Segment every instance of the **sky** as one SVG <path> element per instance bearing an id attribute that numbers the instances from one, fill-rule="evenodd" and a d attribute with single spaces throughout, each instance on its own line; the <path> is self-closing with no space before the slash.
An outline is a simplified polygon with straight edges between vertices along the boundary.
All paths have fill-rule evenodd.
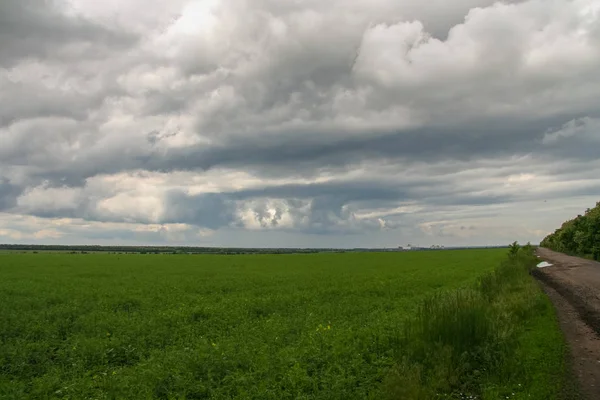
<path id="1" fill-rule="evenodd" d="M 540 0 L 495 2 L 486 0 L 292 0 L 1 0 L 0 5 L 0 243 L 166 245 L 249 247 L 395 247 L 401 245 L 496 245 L 517 241 L 537 243 L 547 234 L 600 200 L 600 2 L 596 0 Z"/>

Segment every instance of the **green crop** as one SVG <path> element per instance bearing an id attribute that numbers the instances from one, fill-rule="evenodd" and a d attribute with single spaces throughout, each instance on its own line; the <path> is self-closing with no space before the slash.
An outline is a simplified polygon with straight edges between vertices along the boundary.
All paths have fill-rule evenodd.
<path id="1" fill-rule="evenodd" d="M 202 399 L 358 399 L 394 396 L 399 368 L 427 371 L 426 359 L 414 360 L 418 351 L 426 353 L 431 350 L 418 340 L 410 341 L 410 326 L 415 326 L 434 341 L 444 319 L 424 323 L 423 314 L 437 309 L 430 297 L 479 285 L 481 277 L 491 272 L 505 258 L 506 250 L 459 250 L 455 251 L 280 255 L 191 255 L 35 254 L 0 254 L 0 398 L 5 399 Z M 474 314 L 448 315 L 448 322 L 463 318 L 485 321 L 481 332 L 455 326 L 456 335 L 466 335 L 444 343 L 465 348 L 482 334 L 481 344 L 496 337 L 493 331 L 498 321 L 488 321 L 479 308 Z M 548 330 L 552 340 L 544 345 L 553 356 L 563 350 L 551 307 L 537 304 L 536 321 L 528 313 L 516 321 L 524 327 L 529 319 Z M 516 383 L 513 376 L 491 382 L 489 375 L 482 382 L 471 378 L 469 388 L 480 388 L 482 393 Z M 484 295 L 469 293 L 443 301 L 477 304 Z M 553 365 L 539 366 L 542 376 L 548 368 L 560 368 L 563 359 L 551 356 Z M 528 340 L 524 346 L 535 346 L 535 341 Z"/>

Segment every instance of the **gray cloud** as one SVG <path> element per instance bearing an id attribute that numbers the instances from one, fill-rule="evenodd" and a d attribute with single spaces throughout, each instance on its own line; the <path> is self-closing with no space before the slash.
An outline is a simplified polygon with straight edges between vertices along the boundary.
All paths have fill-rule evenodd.
<path id="1" fill-rule="evenodd" d="M 22 59 L 38 59 L 42 60 L 59 59 L 71 60 L 81 56 L 82 51 L 86 56 L 101 57 L 103 52 L 112 47 L 126 47 L 134 43 L 135 37 L 125 33 L 102 26 L 77 15 L 67 16 L 59 7 L 60 1 L 32 0 L 5 0 L 0 3 L 0 66 L 7 67 L 12 67 Z"/>
<path id="2" fill-rule="evenodd" d="M 170 223 L 179 223 L 186 222 L 212 229 L 217 229 L 230 224 L 234 221 L 235 215 L 234 216 L 235 208 L 231 201 L 224 196 L 216 194 L 210 194 L 194 196 L 188 196 L 181 192 L 177 191 L 168 192 L 165 202 L 166 206 L 166 212 L 161 222 Z"/>
<path id="3" fill-rule="evenodd" d="M 318 139 L 304 139 L 302 132 L 292 136 L 246 137 L 237 137 L 224 144 L 189 146 L 185 148 L 164 150 L 158 149 L 152 150 L 150 145 L 156 144 L 156 133 L 149 135 L 149 146 L 142 143 L 136 147 L 115 148 L 113 152 L 85 154 L 86 150 L 76 160 L 66 163 L 60 159 L 62 148 L 51 154 L 40 153 L 47 159 L 39 159 L 38 179 L 51 179 L 61 184 L 82 185 L 86 178 L 100 174 L 139 169 L 164 172 L 183 170 L 204 171 L 219 167 L 250 168 L 261 174 L 275 176 L 279 174 L 304 173 L 312 174 L 324 167 L 349 167 L 361 161 L 372 159 L 383 159 L 398 162 L 457 160 L 466 161 L 545 152 L 555 157 L 596 159 L 594 150 L 579 143 L 563 146 L 542 148 L 541 143 L 547 129 L 571 117 L 555 117 L 550 119 L 531 121 L 501 121 L 489 120 L 461 126 L 432 127 L 388 133 L 384 132 L 372 132 L 365 136 L 351 137 L 325 137 Z M 37 153 L 26 151 L 21 155 L 13 148 L 11 155 L 22 160 Z M 41 146 L 41 142 L 23 142 L 23 146 Z M 63 136 L 68 132 L 66 128 L 60 131 Z"/>
<path id="4" fill-rule="evenodd" d="M 112 231 L 119 240 L 204 240 L 209 231 L 214 244 L 233 242 L 264 243 L 274 230 L 295 243 L 309 243 L 318 234 L 317 243 L 344 243 L 340 236 L 367 237 L 372 243 L 413 237 L 431 241 L 503 240 L 522 231 L 537 239 L 569 209 L 569 199 L 583 206 L 599 195 L 597 151 L 600 110 L 600 24 L 593 0 L 544 2 L 540 0 L 502 2 L 465 0 L 424 5 L 413 1 L 294 2 L 263 0 L 251 3 L 230 0 L 112 4 L 27 0 L 0 3 L 0 188 L 0 237 L 19 238 L 19 231 L 38 239 L 59 240 L 81 221 L 92 222 L 98 231 L 81 233 L 93 241 Z M 519 209 L 550 199 L 564 207 L 551 209 L 552 218 L 520 213 Z M 56 231 L 39 228 L 43 223 L 60 226 Z"/>
<path id="5" fill-rule="evenodd" d="M 11 208 L 15 206 L 17 197 L 21 193 L 21 189 L 17 186 L 10 183 L 7 179 L 0 177 L 0 212 Z"/>
<path id="6" fill-rule="evenodd" d="M 15 203 L 15 211 L 46 218 L 81 218 L 93 221 L 122 222 L 149 224 L 190 224 L 213 230 L 228 227 L 246 227 L 248 213 L 256 220 L 256 226 L 309 233 L 330 234 L 359 233 L 384 228 L 388 229 L 402 225 L 403 213 L 387 212 L 384 220 L 379 216 L 362 217 L 358 214 L 366 209 L 379 207 L 394 208 L 400 204 L 419 202 L 421 206 L 433 208 L 443 206 L 482 206 L 506 203 L 514 199 L 515 195 L 507 194 L 475 194 L 470 187 L 456 187 L 440 178 L 423 178 L 417 182 L 387 181 L 339 181 L 304 184 L 288 184 L 233 191 L 190 195 L 181 190 L 167 190 L 160 201 L 163 210 L 160 214 L 129 211 L 114 208 L 102 203 L 99 199 L 110 197 L 107 193 L 98 192 L 88 186 L 82 190 L 65 187 L 55 188 L 47 186 L 25 192 Z M 132 198 L 128 200 L 133 208 L 139 199 Z"/>

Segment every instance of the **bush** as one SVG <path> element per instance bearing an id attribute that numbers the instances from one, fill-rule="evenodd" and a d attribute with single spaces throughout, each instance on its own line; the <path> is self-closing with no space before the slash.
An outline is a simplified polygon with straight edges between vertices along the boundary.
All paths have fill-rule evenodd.
<path id="1" fill-rule="evenodd" d="M 555 232 L 545 237 L 541 242 L 541 246 L 557 251 L 592 258 L 596 260 L 600 260 L 600 202 L 598 202 L 594 208 L 586 210 L 584 215 L 579 215 L 574 219 L 564 222 L 561 227 L 555 230 Z"/>
<path id="2" fill-rule="evenodd" d="M 537 261 L 531 245 L 520 246 L 515 242 L 510 247 L 507 259 L 493 271 L 483 276 L 473 286 L 448 292 L 441 292 L 427 298 L 419 305 L 416 316 L 407 321 L 402 342 L 405 356 L 384 380 L 383 386 L 388 398 L 414 400 L 437 398 L 480 398 L 489 386 L 489 382 L 500 379 L 511 380 L 514 373 L 505 366 L 513 365 L 517 342 L 526 322 L 536 317 L 545 306 L 543 295 L 529 274 Z"/>

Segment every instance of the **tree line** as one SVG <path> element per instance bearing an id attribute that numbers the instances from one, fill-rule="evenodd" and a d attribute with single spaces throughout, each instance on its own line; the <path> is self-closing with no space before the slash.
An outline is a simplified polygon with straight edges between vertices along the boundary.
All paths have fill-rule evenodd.
<path id="1" fill-rule="evenodd" d="M 579 215 L 575 218 L 565 222 L 553 233 L 544 238 L 540 244 L 542 246 L 560 252 L 592 258 L 596 260 L 600 260 L 600 202 L 597 202 L 595 207 L 586 210 L 584 215 Z"/>

